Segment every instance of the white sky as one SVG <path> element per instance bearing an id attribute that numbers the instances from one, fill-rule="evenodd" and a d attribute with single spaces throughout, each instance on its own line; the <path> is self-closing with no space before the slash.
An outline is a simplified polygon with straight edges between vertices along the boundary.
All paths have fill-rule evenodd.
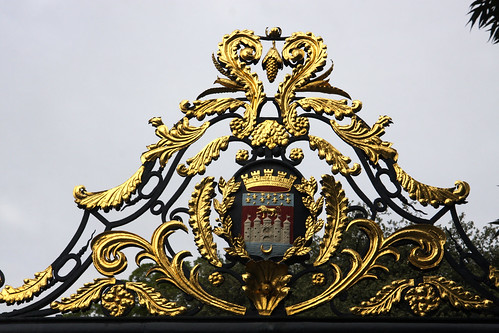
<path id="1" fill-rule="evenodd" d="M 323 37 L 330 58 L 336 64 L 330 82 L 363 102 L 362 118 L 372 125 L 380 115 L 389 115 L 394 121 L 383 138 L 393 143 L 399 154 L 400 165 L 414 178 L 432 186 L 452 187 L 455 180 L 465 180 L 472 186 L 467 205 L 459 207 L 471 219 L 482 225 L 499 217 L 497 206 L 499 194 L 498 163 L 499 45 L 487 44 L 488 32 L 466 27 L 469 1 L 169 1 L 12 1 L 0 0 L 0 150 L 2 172 L 0 176 L 0 267 L 10 285 L 19 286 L 22 280 L 47 267 L 63 248 L 78 226 L 82 212 L 73 202 L 72 191 L 75 185 L 84 184 L 89 191 L 108 189 L 125 181 L 140 165 L 139 157 L 146 145 L 156 142 L 153 128 L 146 123 L 152 116 L 161 116 L 168 127 L 181 118 L 177 103 L 185 99 L 193 100 L 202 91 L 210 87 L 218 74 L 210 60 L 223 36 L 237 29 L 250 29 L 263 36 L 266 27 L 280 26 L 287 37 L 296 31 L 310 31 Z"/>

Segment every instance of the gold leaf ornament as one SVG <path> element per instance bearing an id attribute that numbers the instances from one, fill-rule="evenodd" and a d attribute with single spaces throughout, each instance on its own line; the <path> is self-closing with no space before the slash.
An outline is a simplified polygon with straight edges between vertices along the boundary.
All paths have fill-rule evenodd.
<path id="1" fill-rule="evenodd" d="M 275 148 L 277 146 L 286 146 L 289 141 L 289 136 L 286 132 L 285 128 L 275 120 L 266 120 L 257 126 L 252 134 L 252 140 L 251 142 L 252 146 L 259 146 L 264 145 L 271 149 Z"/>
<path id="2" fill-rule="evenodd" d="M 129 292 L 126 289 L 123 285 L 113 285 L 109 290 L 102 295 L 101 301 L 102 305 L 108 312 L 112 316 L 116 317 L 124 315 L 127 311 L 133 307 L 135 303 L 135 297 Z"/>
<path id="3" fill-rule="evenodd" d="M 343 176 L 353 175 L 357 175 L 361 173 L 361 168 L 358 163 L 354 163 L 351 169 L 348 164 L 352 161 L 350 158 L 341 154 L 337 149 L 324 139 L 315 136 L 309 135 L 309 145 L 312 150 L 318 150 L 318 155 L 320 159 L 325 159 L 328 164 L 332 166 L 331 170 L 334 175 L 340 172 Z"/>
<path id="4" fill-rule="evenodd" d="M 348 199 L 346 198 L 340 182 L 336 182 L 332 176 L 328 175 L 324 175 L 322 178 L 322 192 L 325 198 L 327 218 L 323 239 L 320 244 L 318 256 L 314 262 L 314 266 L 318 266 L 326 263 L 333 254 L 334 254 L 342 239 L 343 233 L 348 223 L 347 210 L 348 212 Z"/>
<path id="5" fill-rule="evenodd" d="M 51 265 L 43 271 L 34 274 L 34 279 L 25 279 L 24 283 L 21 287 L 15 288 L 7 285 L 1 290 L 0 295 L 0 303 L 6 303 L 9 305 L 16 303 L 19 304 L 30 300 L 36 295 L 45 289 L 46 289 L 53 276 L 53 270 Z"/>
<path id="6" fill-rule="evenodd" d="M 189 212 L 190 218 L 189 223 L 193 231 L 196 245 L 200 254 L 214 266 L 221 267 L 222 263 L 218 257 L 216 243 L 213 241 L 212 230 L 210 223 L 211 203 L 211 199 L 215 196 L 214 189 L 214 177 L 205 177 L 200 183 L 195 186 L 195 190 L 192 194 L 191 199 L 189 202 Z"/>
<path id="7" fill-rule="evenodd" d="M 178 306 L 175 302 L 171 302 L 165 299 L 158 291 L 144 283 L 140 282 L 126 282 L 126 288 L 135 292 L 138 298 L 139 304 L 146 307 L 149 313 L 153 315 L 162 315 L 175 316 L 181 314 L 187 310 L 187 308 L 183 306 Z"/>
<path id="8" fill-rule="evenodd" d="M 182 176 L 192 176 L 198 174 L 204 174 L 206 170 L 206 166 L 210 164 L 212 160 L 217 160 L 220 155 L 220 151 L 226 150 L 228 146 L 230 136 L 226 136 L 215 139 L 207 145 L 195 156 L 191 158 L 187 159 L 186 163 L 188 164 L 188 168 L 183 164 L 178 165 L 177 172 Z"/>
<path id="9" fill-rule="evenodd" d="M 69 297 L 65 297 L 60 300 L 62 301 L 55 301 L 51 303 L 51 308 L 56 309 L 63 313 L 71 311 L 73 312 L 89 308 L 92 302 L 97 302 L 101 297 L 102 290 L 108 286 L 113 285 L 117 282 L 115 278 L 100 278 L 95 280 L 91 283 L 85 283 L 83 287 L 79 288 L 75 294 L 73 294 Z"/>

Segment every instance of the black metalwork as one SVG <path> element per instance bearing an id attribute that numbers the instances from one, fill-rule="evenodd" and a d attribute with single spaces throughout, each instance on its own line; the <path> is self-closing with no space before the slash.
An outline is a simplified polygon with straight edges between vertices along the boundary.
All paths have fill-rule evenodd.
<path id="1" fill-rule="evenodd" d="M 76 247 L 84 241 L 84 235 L 91 233 L 92 237 L 103 232 L 123 227 L 139 220 L 148 213 L 159 218 L 159 223 L 171 220 L 184 221 L 189 212 L 184 199 L 180 200 L 189 188 L 195 175 L 182 178 L 175 172 L 190 146 L 177 152 L 167 169 L 154 162 L 146 163 L 141 183 L 132 199 L 122 207 L 119 213 L 128 215 L 113 220 L 107 212 L 98 209 L 84 210 L 80 224 L 74 235 L 61 253 L 52 263 L 54 274 L 48 285 L 35 295 L 34 299 L 18 306 L 14 309 L 0 314 L 0 318 L 29 317 L 41 317 L 55 315 L 57 311 L 49 307 L 50 303 L 60 298 L 88 268 L 92 262 L 91 251 L 88 240 L 83 247 Z M 491 264 L 473 244 L 462 227 L 455 204 L 441 206 L 433 214 L 415 208 L 417 203 L 412 202 L 402 188 L 397 179 L 392 160 L 382 158 L 375 166 L 361 149 L 352 148 L 356 155 L 376 194 L 374 199 L 364 192 L 354 176 L 344 176 L 350 187 L 348 191 L 350 197 L 356 194 L 357 201 L 350 202 L 349 213 L 353 218 L 367 218 L 374 220 L 381 218 L 383 213 L 392 212 L 413 224 L 426 224 L 433 225 L 446 218 L 452 221 L 454 230 L 449 230 L 449 245 L 453 250 L 449 248 L 445 251 L 445 260 L 461 277 L 466 288 L 483 298 L 494 302 L 490 308 L 480 310 L 480 315 L 499 316 L 499 299 L 497 287 L 490 278 Z M 229 140 L 229 147 L 235 144 L 247 146 L 251 153 L 247 160 L 237 162 L 243 169 L 256 163 L 273 164 L 282 164 L 287 168 L 297 170 L 302 162 L 301 160 L 292 160 L 286 156 L 290 147 L 301 142 L 308 142 L 308 136 L 292 137 L 286 146 L 278 146 L 272 149 L 264 146 L 254 147 L 248 138 L 240 139 L 232 135 Z M 323 268 L 314 266 L 305 260 L 300 260 L 291 267 L 292 277 L 289 284 L 292 288 L 298 286 L 303 279 L 315 273 L 321 273 L 330 278 L 330 274 Z M 354 316 L 348 309 L 350 296 L 347 291 L 336 298 L 329 305 L 331 317 L 341 317 L 350 318 Z M 239 272 L 233 271 L 238 261 L 227 255 L 223 266 L 214 270 L 229 274 L 243 286 L 244 282 Z M 276 107 L 278 116 L 274 117 L 257 117 L 257 125 L 266 120 L 273 120 L 280 124 L 284 124 L 278 105 L 273 97 L 266 97 L 265 103 L 261 104 L 258 112 L 261 113 L 263 105 L 268 102 Z M 243 117 L 235 112 L 214 116 L 210 121 L 213 124 Z M 303 112 L 300 116 L 329 125 L 330 119 L 322 114 Z M 22 322 L 18 320 L 13 323 L 25 330 L 30 330 L 34 321 Z M 90 217 L 101 223 L 99 230 L 90 230 L 89 223 Z M 166 247 L 171 257 L 175 255 L 174 246 L 167 241 Z M 183 315 L 198 313 L 203 305 L 199 304 Z M 277 316 L 285 315 L 284 307 L 278 307 L 272 315 Z M 69 264 L 74 265 L 69 273 L 62 274 L 61 269 Z M 365 321 L 359 324 L 363 330 L 374 323 Z M 128 327 L 143 327 L 151 324 L 140 322 Z M 257 314 L 253 307 L 246 314 L 251 317 Z M 146 191 L 146 186 L 151 183 L 156 184 L 152 190 Z M 359 235 L 359 252 L 362 252 L 362 237 Z M 4 282 L 4 275 L 0 270 L 0 287 Z M 79 327 L 83 330 L 87 329 L 84 322 L 78 322 Z M 310 327 L 321 328 L 321 322 L 317 322 Z M 415 269 L 413 277 L 421 277 L 420 273 Z M 456 328 L 447 322 L 448 329 Z M 388 329 L 385 323 L 376 323 Z M 65 320 L 63 326 L 72 323 Z M 229 327 L 241 327 L 236 323 Z M 261 36 L 262 41 L 271 39 Z M 411 312 L 407 311 L 404 315 L 411 316 Z M 178 179 L 181 183 L 172 185 Z M 199 96 L 209 95 L 209 91 Z M 392 281 L 384 281 L 386 285 Z M 342 326 L 338 322 L 334 326 Z M 236 171 L 236 176 L 242 171 Z M 284 40 L 285 36 L 277 39 Z M 477 315 L 474 311 L 471 315 Z"/>

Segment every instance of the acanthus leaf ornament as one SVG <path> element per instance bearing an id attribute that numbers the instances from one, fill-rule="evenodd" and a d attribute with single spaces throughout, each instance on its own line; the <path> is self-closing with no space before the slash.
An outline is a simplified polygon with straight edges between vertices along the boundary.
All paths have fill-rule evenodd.
<path id="1" fill-rule="evenodd" d="M 181 119 L 169 129 L 158 116 L 149 120 L 159 139 L 141 155 L 141 166 L 123 185 L 102 192 L 87 192 L 83 185 L 74 188 L 75 202 L 85 211 L 79 231 L 66 250 L 52 265 L 19 288 L 5 287 L 0 293 L 0 301 L 9 304 L 27 302 L 47 289 L 67 280 L 59 270 L 70 261 L 76 262 L 70 274 L 81 274 L 83 265 L 92 263 L 103 277 L 85 284 L 69 297 L 49 303 L 54 312 L 82 311 L 99 301 L 109 316 L 126 316 L 135 305 L 142 305 L 151 315 L 172 316 L 194 313 L 205 304 L 233 314 L 295 315 L 333 301 L 331 309 L 344 300 L 337 296 L 359 286 L 360 280 L 382 278 L 381 271 L 390 271 L 390 261 L 397 261 L 408 269 L 390 273 L 398 276 L 370 299 L 346 310 L 363 315 L 377 315 L 390 312 L 394 305 L 405 300 L 417 316 L 430 316 L 446 298 L 453 307 L 469 310 L 483 310 L 494 306 L 498 298 L 473 294 L 446 277 L 422 275 L 429 270 L 437 270 L 444 260 L 453 265 L 444 249 L 447 235 L 435 223 L 449 211 L 454 223 L 459 224 L 454 205 L 464 203 L 470 191 L 467 182 L 457 182 L 455 188 L 437 188 L 416 181 L 398 166 L 398 151 L 381 138 L 392 119 L 383 115 L 371 126 L 358 116 L 363 104 L 329 82 L 333 66 L 325 70 L 328 55 L 323 40 L 311 33 L 298 32 L 282 38 L 280 28 L 272 28 L 264 38 L 248 30 L 237 30 L 225 36 L 212 58 L 215 68 L 222 76 L 215 80 L 216 87 L 205 90 L 192 102 L 184 100 L 180 103 Z M 188 296 L 182 305 L 143 281 L 117 281 L 116 275 L 125 271 L 129 263 L 125 253 L 126 248 L 140 249 L 134 260 L 140 267 L 145 260 L 154 262 L 146 274 L 155 273 L 156 282 L 164 282 Z M 171 239 L 180 230 L 191 233 L 203 264 L 194 266 L 187 262 L 188 250 L 175 251 Z M 124 230 L 113 230 L 139 218 L 147 212 L 161 219 L 151 236 L 146 237 Z M 314 168 L 304 167 L 306 145 L 331 167 L 331 174 L 322 175 L 320 185 L 312 174 L 302 175 L 300 168 L 311 174 Z M 409 225 L 385 236 L 380 225 L 380 214 L 394 211 L 409 221 Z M 271 83 L 280 71 L 288 69 L 273 98 L 268 98 L 253 66 L 262 65 Z M 80 249 L 75 249 L 90 218 L 102 223 L 105 229 Z M 422 205 L 446 206 L 430 217 L 404 210 L 400 203 L 416 209 L 402 189 Z M 497 287 L 497 269 L 491 265 L 480 275 L 489 278 L 482 286 Z M 136 205 L 130 215 L 116 220 L 108 218 L 107 211 Z M 240 167 L 229 179 L 225 176 L 230 168 L 220 156 L 228 151 Z M 240 284 L 236 289 L 253 303 L 251 307 L 224 289 L 235 281 Z M 364 193 L 356 176 L 365 171 L 375 193 Z M 355 152 L 353 160 L 335 147 L 338 137 Z M 245 97 L 202 99 L 209 94 L 244 92 Z M 311 134 L 316 121 L 333 130 L 318 136 Z M 202 149 L 193 151 L 201 141 L 215 131 L 224 131 L 224 135 L 204 141 Z M 310 294 L 294 293 L 303 281 L 312 286 Z M 458 251 L 456 262 L 464 262 L 477 254 Z M 386 174 L 397 190 L 391 192 L 380 179 Z M 311 96 L 311 92 L 342 96 L 341 100 Z M 275 106 L 275 115 L 262 116 L 263 106 Z M 263 41 L 273 43 L 262 60 Z M 174 177 L 182 183 L 177 187 L 170 182 Z M 486 266 L 483 258 L 478 257 L 480 269 Z M 419 278 L 406 276 L 411 269 Z M 217 253 L 221 241 L 225 253 Z M 281 52 L 276 44 L 284 40 Z M 183 221 L 182 213 L 188 215 L 188 221 Z M 168 193 L 168 202 L 160 196 Z M 356 247 L 349 241 L 356 237 Z M 91 242 L 91 252 L 84 256 Z M 187 200 L 182 196 L 191 193 Z"/>

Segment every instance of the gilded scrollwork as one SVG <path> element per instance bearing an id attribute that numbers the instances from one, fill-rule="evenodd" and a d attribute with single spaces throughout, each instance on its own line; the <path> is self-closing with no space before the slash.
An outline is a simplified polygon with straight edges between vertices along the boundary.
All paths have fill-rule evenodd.
<path id="1" fill-rule="evenodd" d="M 205 291 L 201 286 L 198 279 L 198 272 L 199 266 L 195 266 L 187 275 L 183 268 L 183 259 L 191 254 L 187 251 L 183 251 L 179 252 L 170 260 L 166 254 L 164 246 L 165 239 L 176 230 L 181 229 L 186 231 L 185 225 L 178 221 L 171 221 L 161 224 L 154 232 L 150 242 L 135 234 L 124 231 L 111 231 L 105 232 L 95 237 L 92 242 L 92 256 L 94 265 L 101 274 L 108 276 L 112 276 L 121 272 L 126 268 L 127 264 L 126 256 L 119 250 L 129 247 L 137 247 L 143 250 L 136 255 L 136 262 L 139 263 L 144 259 L 150 259 L 156 263 L 148 272 L 157 272 L 162 276 L 157 280 L 171 283 L 181 290 L 203 302 L 236 314 L 245 314 L 246 307 L 223 300 L 212 295 Z"/>
<path id="2" fill-rule="evenodd" d="M 397 180 L 401 185 L 404 190 L 408 192 L 411 199 L 418 200 L 422 205 L 426 206 L 428 203 L 435 207 L 442 205 L 447 205 L 464 203 L 470 192 L 470 188 L 469 184 L 463 181 L 457 181 L 455 184 L 455 188 L 440 188 L 426 185 L 415 180 L 409 175 L 395 162 L 393 165 L 397 178 Z"/>
<path id="3" fill-rule="evenodd" d="M 219 49 L 217 53 L 218 66 L 216 66 L 223 75 L 227 76 L 230 80 L 217 80 L 218 83 L 226 82 L 231 87 L 235 86 L 245 91 L 245 94 L 250 103 L 244 103 L 245 109 L 243 118 L 234 118 L 231 122 L 230 126 L 234 135 L 239 138 L 243 138 L 249 136 L 253 130 L 256 123 L 257 110 L 260 104 L 264 101 L 265 97 L 263 90 L 263 85 L 256 73 L 252 72 L 248 65 L 258 62 L 262 54 L 262 46 L 258 37 L 252 31 L 246 30 L 236 30 L 232 34 L 223 36 L 223 40 L 219 45 Z"/>
<path id="4" fill-rule="evenodd" d="M 229 112 L 233 112 L 240 108 L 240 107 L 244 106 L 245 102 L 236 99 L 230 98 L 219 98 L 221 99 L 199 100 L 195 100 L 192 104 L 187 100 L 182 101 L 180 104 L 180 110 L 189 118 L 194 117 L 198 120 L 203 120 L 205 116 L 209 116 L 215 114 L 219 115 L 224 113 L 228 110 Z"/>
<path id="5" fill-rule="evenodd" d="M 312 150 L 318 150 L 318 155 L 320 159 L 325 159 L 328 164 L 332 166 L 331 170 L 334 175 L 339 172 L 343 175 L 357 175 L 361 173 L 361 168 L 358 163 L 354 163 L 352 167 L 349 167 L 349 163 L 352 162 L 350 158 L 341 154 L 335 147 L 325 140 L 317 136 L 309 135 L 309 145 Z"/>
<path id="6" fill-rule="evenodd" d="M 125 282 L 125 288 L 134 292 L 137 296 L 139 304 L 143 306 L 147 309 L 150 314 L 155 315 L 162 315 L 175 316 L 184 313 L 187 309 L 186 307 L 178 305 L 174 302 L 169 301 L 162 296 L 161 293 L 144 283 L 140 282 Z"/>
<path id="7" fill-rule="evenodd" d="M 21 287 L 15 288 L 7 285 L 1 290 L 0 295 L 0 303 L 12 304 L 17 303 L 19 304 L 24 302 L 29 301 L 36 295 L 42 291 L 47 287 L 53 276 L 53 271 L 52 266 L 48 266 L 44 271 L 39 272 L 35 274 L 33 279 L 25 279 L 24 283 Z"/>
<path id="8" fill-rule="evenodd" d="M 362 103 L 357 100 L 353 101 L 351 106 L 349 106 L 346 99 L 339 100 L 335 100 L 324 98 L 304 98 L 295 102 L 306 111 L 313 110 L 318 114 L 325 113 L 328 115 L 333 115 L 338 120 L 342 120 L 345 116 L 352 117 L 356 113 L 360 111 L 362 107 Z"/>

